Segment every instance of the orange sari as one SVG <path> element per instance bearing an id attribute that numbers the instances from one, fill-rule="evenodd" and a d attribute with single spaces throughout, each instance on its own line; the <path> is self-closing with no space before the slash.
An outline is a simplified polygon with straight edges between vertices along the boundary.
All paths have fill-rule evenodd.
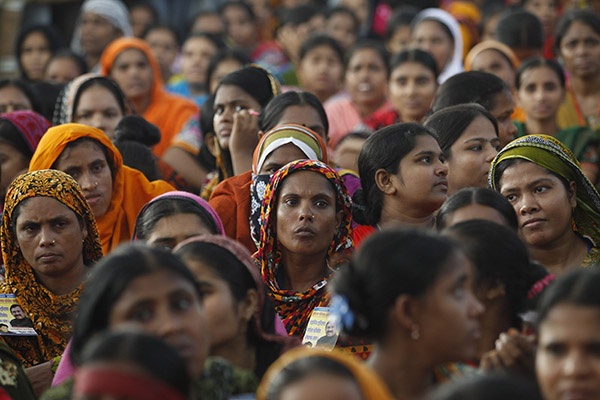
<path id="1" fill-rule="evenodd" d="M 79 124 L 63 124 L 49 129 L 42 138 L 31 160 L 29 171 L 52 168 L 58 158 L 69 143 L 84 137 L 94 139 L 105 148 L 108 155 L 108 164 L 112 164 L 113 188 L 111 201 L 107 213 L 96 219 L 100 236 L 103 252 L 107 254 L 120 243 L 129 241 L 132 235 L 137 215 L 140 210 L 148 201 L 161 194 L 175 190 L 171 185 L 161 180 L 150 182 L 141 172 L 123 165 L 122 157 L 110 140 L 102 131 L 91 127 Z"/>
<path id="2" fill-rule="evenodd" d="M 198 113 L 198 109 L 195 104 L 181 97 L 169 93 L 165 90 L 161 75 L 160 68 L 149 47 L 143 40 L 135 38 L 121 38 L 112 42 L 104 51 L 100 59 L 101 75 L 110 76 L 113 65 L 118 56 L 125 50 L 134 49 L 141 51 L 147 59 L 153 72 L 153 79 L 150 97 L 150 103 L 142 116 L 160 129 L 162 136 L 160 143 L 153 148 L 154 154 L 160 157 L 170 145 L 173 139 L 181 130 L 184 125 L 193 115 Z"/>

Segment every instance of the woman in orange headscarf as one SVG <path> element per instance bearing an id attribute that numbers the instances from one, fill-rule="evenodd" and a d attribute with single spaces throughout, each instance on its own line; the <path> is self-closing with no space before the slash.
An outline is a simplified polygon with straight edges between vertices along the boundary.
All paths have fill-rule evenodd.
<path id="1" fill-rule="evenodd" d="M 164 89 L 160 68 L 149 47 L 143 40 L 135 38 L 122 38 L 114 41 L 105 49 L 100 60 L 101 74 L 105 76 L 109 76 L 117 82 L 133 105 L 135 111 L 150 122 L 159 127 L 162 135 L 161 141 L 152 151 L 160 157 L 170 144 L 173 137 L 180 131 L 183 126 L 199 110 L 193 103 L 183 98 L 168 93 Z"/>
<path id="2" fill-rule="evenodd" d="M 161 194 L 175 190 L 172 186 L 163 181 L 149 182 L 141 172 L 123 165 L 122 157 L 117 149 L 102 131 L 91 127 L 79 124 L 64 124 L 49 129 L 40 142 L 31 160 L 30 171 L 51 168 L 61 170 L 72 176 L 78 183 L 95 216 L 98 226 L 103 250 L 106 254 L 119 244 L 130 240 L 138 212 L 148 201 Z"/>

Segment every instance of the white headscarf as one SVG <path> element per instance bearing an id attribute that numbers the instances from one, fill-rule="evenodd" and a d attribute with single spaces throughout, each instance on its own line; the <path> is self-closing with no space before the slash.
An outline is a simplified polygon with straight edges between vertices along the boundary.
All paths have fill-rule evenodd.
<path id="1" fill-rule="evenodd" d="M 448 28 L 453 37 L 454 47 L 454 51 L 451 59 L 446 64 L 438 76 L 438 83 L 441 84 L 450 77 L 463 71 L 464 70 L 462 58 L 463 56 L 463 40 L 459 25 L 456 19 L 449 13 L 439 8 L 428 8 L 417 14 L 413 21 L 412 26 L 414 27 L 423 20 L 431 20 L 439 22 Z"/>
<path id="2" fill-rule="evenodd" d="M 82 5 L 80 10 L 79 19 L 81 15 L 87 12 L 101 16 L 111 23 L 114 27 L 122 31 L 125 37 L 129 37 L 133 35 L 132 29 L 129 20 L 129 12 L 125 5 L 119 0 L 86 0 Z M 79 20 L 72 39 L 71 47 L 74 52 L 81 54 L 82 50 L 80 41 L 81 39 L 80 22 Z"/>

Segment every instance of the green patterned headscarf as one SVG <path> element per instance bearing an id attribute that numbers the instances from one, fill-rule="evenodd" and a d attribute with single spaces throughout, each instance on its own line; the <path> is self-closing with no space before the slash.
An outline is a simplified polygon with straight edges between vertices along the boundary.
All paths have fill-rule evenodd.
<path id="1" fill-rule="evenodd" d="M 488 184 L 493 190 L 500 191 L 499 184 L 500 176 L 497 176 L 497 168 L 503 161 L 513 159 L 522 159 L 536 164 L 562 177 L 568 181 L 574 181 L 577 188 L 576 198 L 577 204 L 573 215 L 578 232 L 591 238 L 596 245 L 600 245 L 600 194 L 584 174 L 577 159 L 565 145 L 555 138 L 551 136 L 537 134 L 524 136 L 513 141 L 500 151 L 492 162 L 488 178 Z"/>

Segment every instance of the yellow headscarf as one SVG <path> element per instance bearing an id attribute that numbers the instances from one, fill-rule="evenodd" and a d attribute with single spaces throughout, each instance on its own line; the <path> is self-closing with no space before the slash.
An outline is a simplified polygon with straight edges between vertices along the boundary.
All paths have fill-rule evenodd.
<path id="1" fill-rule="evenodd" d="M 76 181 L 65 173 L 55 170 L 40 170 L 19 176 L 12 183 L 7 192 L 0 236 L 2 247 L 2 255 L 5 262 L 6 271 L 5 280 L 0 287 L 2 293 L 15 295 L 17 301 L 28 317 L 32 320 L 34 327 L 38 333 L 38 337 L 16 337 L 4 336 L 5 341 L 9 344 L 27 366 L 35 365 L 61 355 L 72 332 L 72 315 L 75 310 L 83 285 L 67 295 L 56 295 L 37 281 L 33 271 L 21 252 L 13 227 L 13 214 L 18 205 L 28 198 L 42 196 L 54 198 L 69 208 L 84 221 L 88 233 L 82 245 L 84 265 L 90 266 L 102 257 L 102 250 L 98 231 L 93 214 Z"/>
<path id="2" fill-rule="evenodd" d="M 287 367 L 298 360 L 310 357 L 321 357 L 329 359 L 340 364 L 350 371 L 361 391 L 362 397 L 366 400 L 385 400 L 392 399 L 391 393 L 378 375 L 352 356 L 347 355 L 334 351 L 330 352 L 322 349 L 299 347 L 288 351 L 281 356 L 267 371 L 257 390 L 257 400 L 266 400 L 268 391 L 278 374 Z"/>

